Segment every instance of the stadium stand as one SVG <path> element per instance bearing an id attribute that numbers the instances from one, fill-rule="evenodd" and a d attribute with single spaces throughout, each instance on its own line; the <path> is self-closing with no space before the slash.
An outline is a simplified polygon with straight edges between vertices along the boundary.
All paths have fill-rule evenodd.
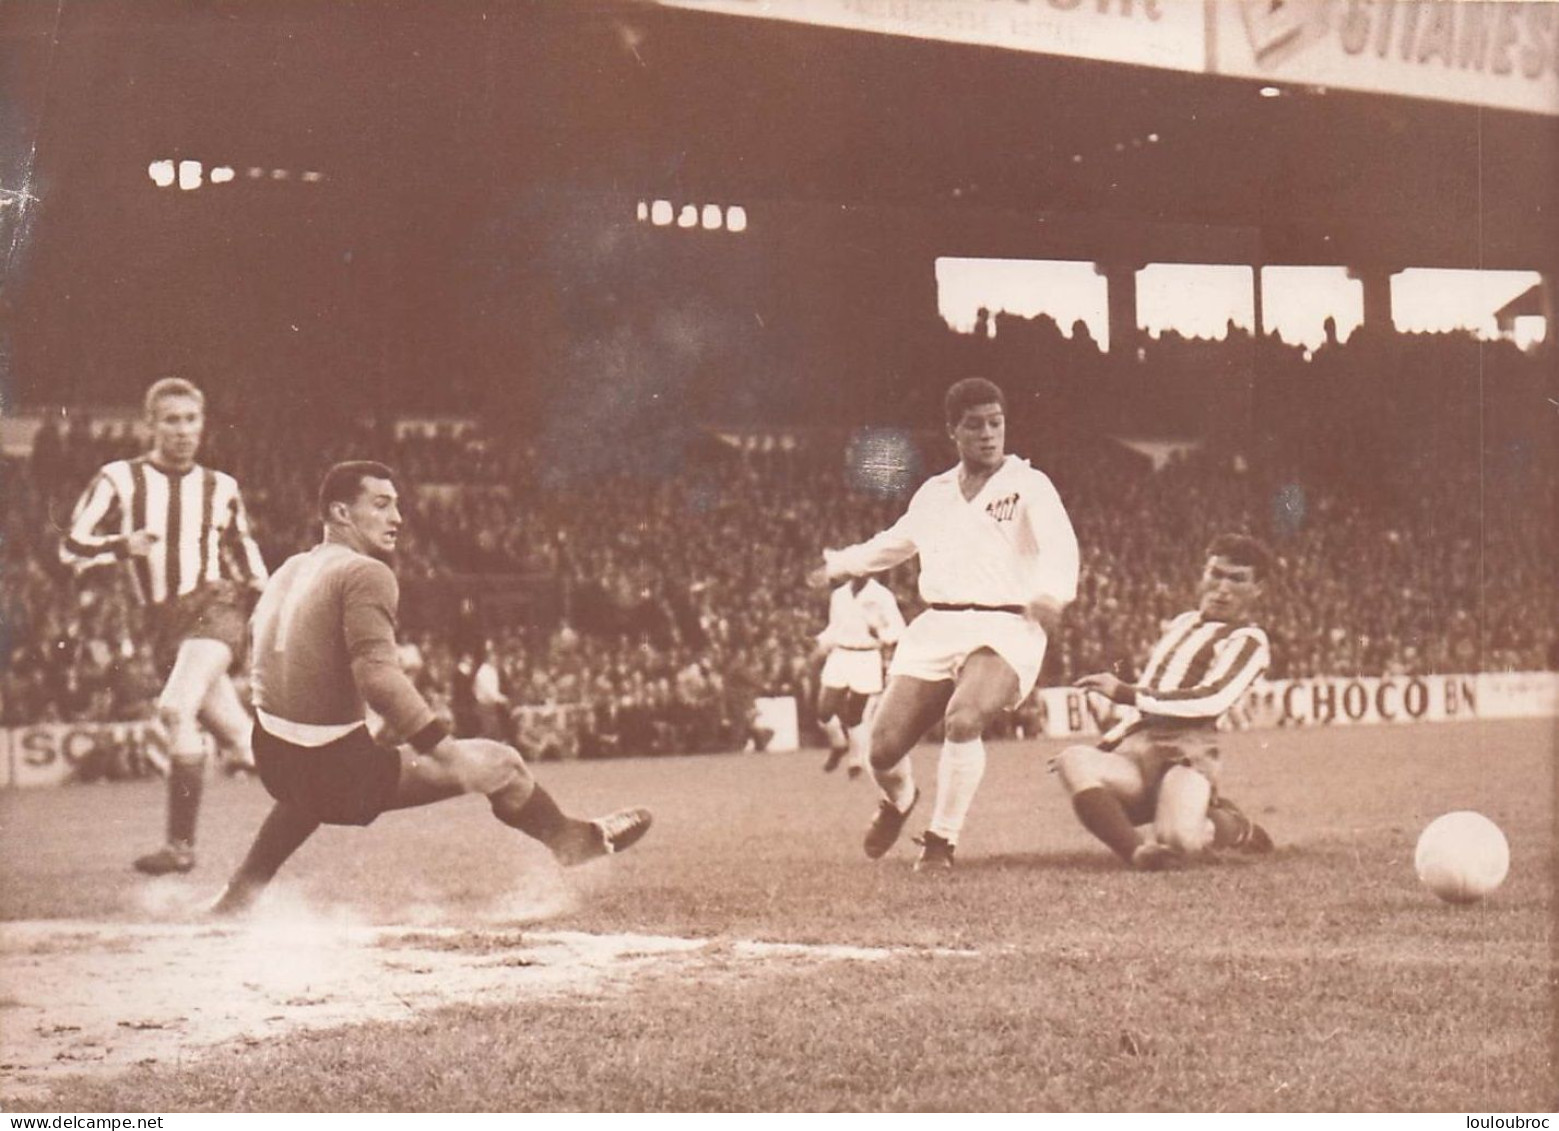
<path id="1" fill-rule="evenodd" d="M 1084 552 L 1083 586 L 1044 674 L 1051 685 L 1105 667 L 1129 672 L 1186 597 L 1179 580 L 1213 531 L 1246 527 L 1270 539 L 1284 562 L 1268 603 L 1277 677 L 1537 670 L 1555 663 L 1554 447 L 1543 403 L 1553 377 L 1542 357 L 1464 334 L 1408 335 L 1365 330 L 1310 352 L 1233 331 L 1224 341 L 1150 340 L 1129 366 L 1046 320 L 999 315 L 970 336 L 945 329 L 912 389 L 940 388 L 947 363 L 986 370 L 1019 395 L 1014 397 L 1011 447 L 1051 473 L 1068 502 Z M 874 419 L 869 384 L 828 429 L 802 416 L 767 424 L 790 432 L 788 444 L 730 446 L 709 429 L 662 430 L 584 460 L 558 459 L 555 437 L 498 423 L 256 418 L 228 428 L 243 390 L 218 390 L 203 458 L 243 481 L 263 551 L 273 565 L 316 537 L 312 496 L 321 469 L 337 459 L 373 456 L 399 467 L 414 501 L 401 555 L 407 659 L 425 690 L 466 731 L 478 730 L 471 677 L 488 641 L 512 717 L 501 724 L 534 758 L 761 748 L 753 701 L 762 695 L 812 696 L 812 645 L 823 611 L 802 580 L 820 547 L 846 543 L 893 520 L 903 495 L 851 472 L 849 423 Z M 7 459 L 0 562 L 4 570 L 0 725 L 146 717 L 156 685 L 133 605 L 110 571 L 78 589 L 56 565 L 55 545 L 73 499 L 94 467 L 137 446 L 125 427 L 98 428 L 74 411 L 69 429 L 45 424 L 26 458 Z M 935 400 L 929 393 L 898 400 L 889 422 L 914 430 L 915 447 L 901 452 L 929 469 L 946 457 L 935 436 Z M 1116 439 L 1195 435 L 1159 465 Z M 890 579 L 908 613 L 918 606 L 908 568 Z"/>

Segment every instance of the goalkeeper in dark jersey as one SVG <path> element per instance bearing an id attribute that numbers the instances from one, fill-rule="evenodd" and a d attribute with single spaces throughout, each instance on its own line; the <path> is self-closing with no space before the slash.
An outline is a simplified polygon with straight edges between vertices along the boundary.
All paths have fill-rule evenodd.
<path id="1" fill-rule="evenodd" d="M 397 580 L 389 565 L 402 521 L 393 471 L 382 464 L 360 461 L 336 465 L 326 474 L 318 501 L 325 534 L 319 546 L 290 558 L 274 575 L 253 617 L 252 681 L 256 714 L 254 749 L 259 777 L 275 801 L 248 854 L 212 910 L 219 915 L 246 911 L 287 858 L 322 824 L 368 825 L 382 812 L 425 805 L 470 793 L 485 794 L 497 819 L 543 842 L 567 866 L 628 848 L 648 831 L 652 814 L 637 807 L 587 821 L 565 815 L 511 746 L 485 739 L 454 739 L 402 671 L 396 655 Z M 383 721 L 382 733 L 370 734 L 368 711 Z"/>

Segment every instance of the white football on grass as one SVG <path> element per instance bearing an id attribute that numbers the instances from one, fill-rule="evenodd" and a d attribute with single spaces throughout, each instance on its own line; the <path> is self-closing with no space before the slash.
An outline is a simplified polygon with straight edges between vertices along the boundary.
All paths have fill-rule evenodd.
<path id="1" fill-rule="evenodd" d="M 1509 846 L 1500 828 L 1481 814 L 1470 811 L 1457 811 L 1442 815 L 1430 823 L 1420 835 L 1415 852 L 1415 867 L 1420 880 L 1439 898 L 1451 903 L 1472 903 L 1494 891 L 1505 879 L 1509 866 Z"/>

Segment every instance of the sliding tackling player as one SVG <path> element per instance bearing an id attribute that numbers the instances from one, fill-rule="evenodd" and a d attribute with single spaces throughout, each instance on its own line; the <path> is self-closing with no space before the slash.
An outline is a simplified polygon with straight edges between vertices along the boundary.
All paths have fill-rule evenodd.
<path id="1" fill-rule="evenodd" d="M 1216 724 L 1271 663 L 1267 634 L 1249 618 L 1272 564 L 1271 552 L 1258 540 L 1237 533 L 1216 537 L 1207 550 L 1198 608 L 1176 617 L 1156 644 L 1140 680 L 1131 685 L 1106 672 L 1084 677 L 1075 685 L 1133 709 L 1133 715 L 1107 732 L 1096 746 L 1076 745 L 1063 750 L 1054 765 L 1083 826 L 1134 868 L 1153 871 L 1178 867 L 1210 845 L 1259 853 L 1273 850 L 1269 835 L 1217 791 L 1221 763 Z M 1152 838 L 1142 838 L 1135 826 L 1152 823 Z"/>

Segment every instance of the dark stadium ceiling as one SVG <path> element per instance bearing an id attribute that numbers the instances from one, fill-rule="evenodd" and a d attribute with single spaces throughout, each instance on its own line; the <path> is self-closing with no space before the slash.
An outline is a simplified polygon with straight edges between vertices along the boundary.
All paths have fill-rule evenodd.
<path id="1" fill-rule="evenodd" d="M 1043 252 L 1024 220 L 1090 233 L 1101 254 L 1129 255 L 1153 226 L 1175 231 L 1182 258 L 1256 256 L 1268 262 L 1553 268 L 1559 249 L 1554 192 L 1559 179 L 1559 119 L 1381 96 L 1295 89 L 1262 98 L 1255 83 L 615 3 L 254 0 L 67 0 L 6 5 L 0 12 L 0 180 L 8 190 L 91 192 L 111 216 L 114 195 L 146 191 L 148 161 L 161 157 L 322 171 L 358 226 L 483 207 L 526 186 L 754 205 L 770 199 L 927 210 L 928 222 L 956 229 L 962 216 L 985 215 L 979 254 Z M 993 215 L 1010 213 L 1012 241 L 1005 245 Z"/>

